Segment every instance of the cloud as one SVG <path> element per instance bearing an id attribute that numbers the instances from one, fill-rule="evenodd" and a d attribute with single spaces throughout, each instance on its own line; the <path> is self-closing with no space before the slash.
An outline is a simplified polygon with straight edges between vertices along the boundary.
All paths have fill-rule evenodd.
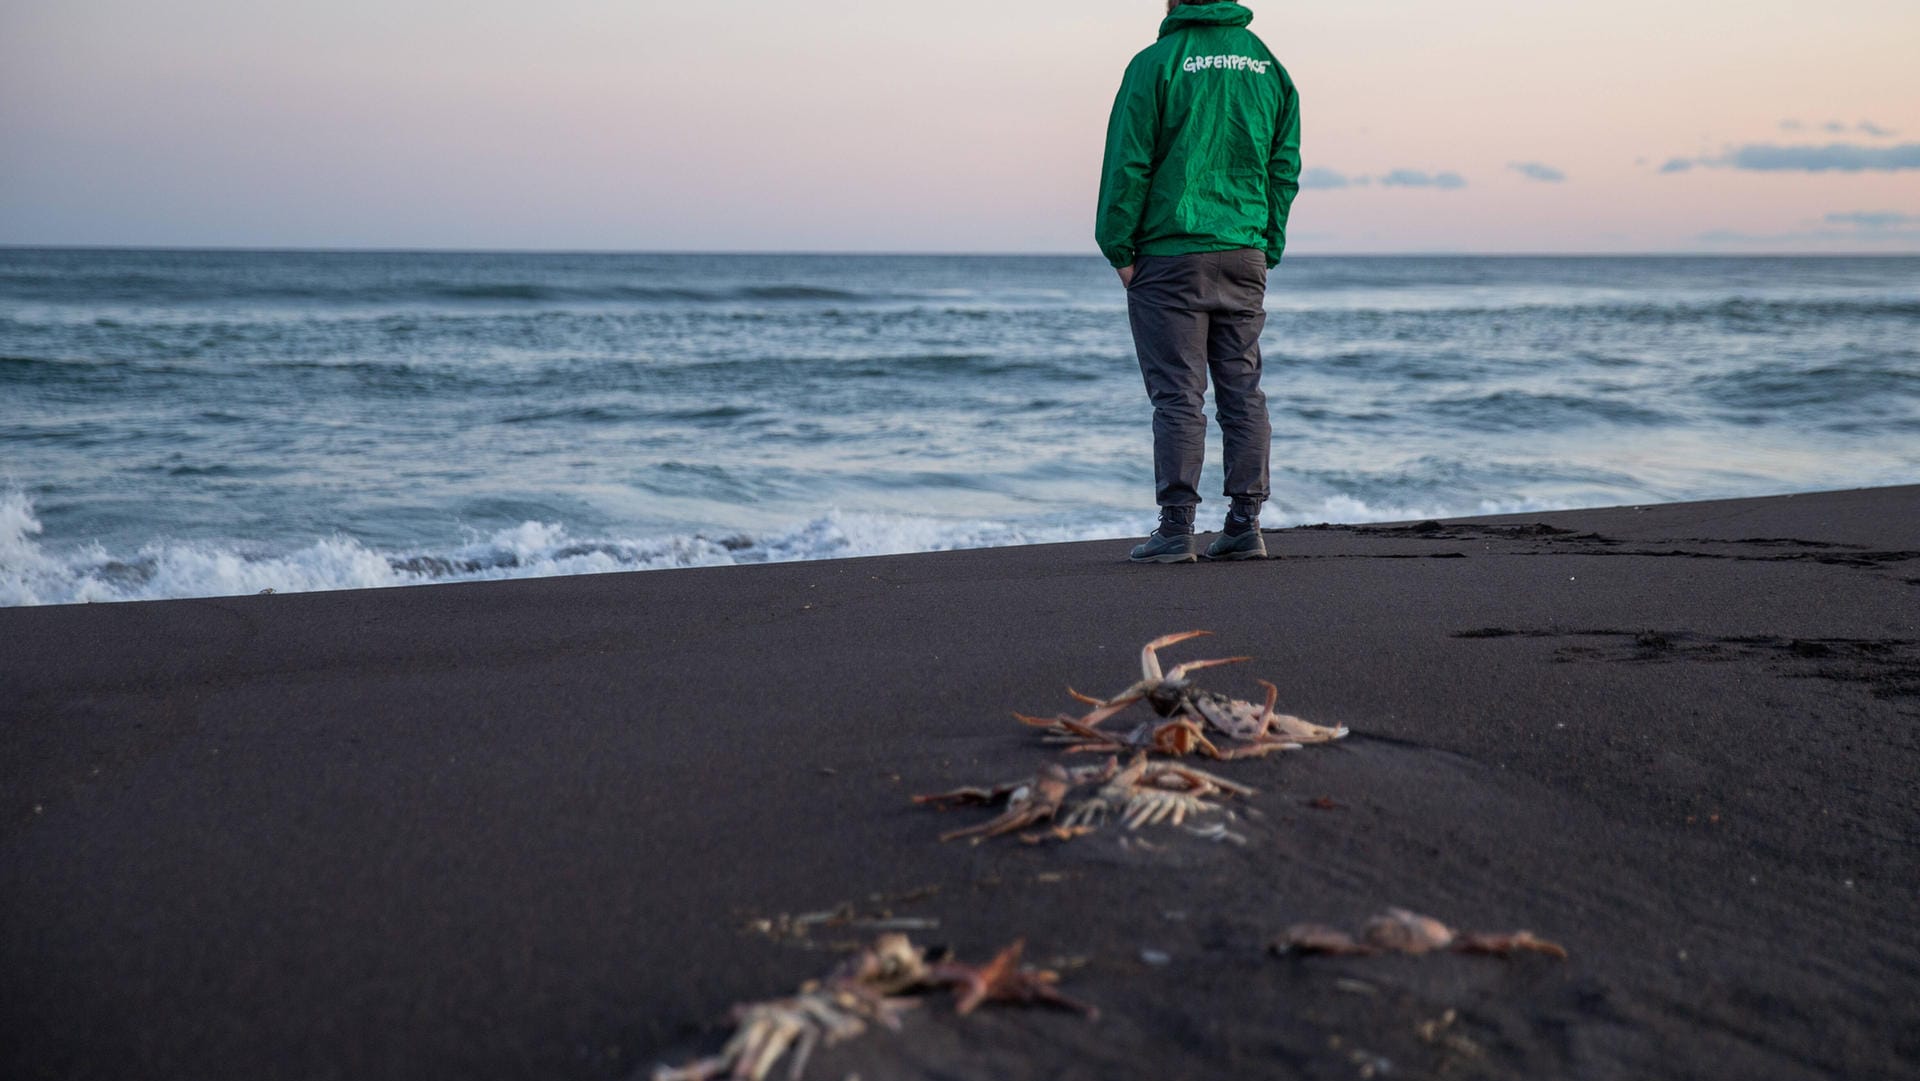
<path id="1" fill-rule="evenodd" d="M 1566 180 L 1566 174 L 1560 170 L 1538 162 L 1510 163 L 1509 168 L 1533 180 L 1550 183 L 1559 183 Z"/>
<path id="2" fill-rule="evenodd" d="M 1887 147 L 1869 147 L 1835 144 L 1824 147 L 1755 144 L 1738 148 L 1728 153 L 1719 163 L 1738 169 L 1753 171 L 1859 172 L 1864 171 L 1896 171 L 1920 168 L 1920 144 L 1905 144 Z"/>
<path id="3" fill-rule="evenodd" d="M 1721 229 L 1698 234 L 1694 241 L 1708 246 L 1771 246 L 1777 248 L 1818 248 L 1860 250 L 1863 245 L 1879 248 L 1920 244 L 1920 215 L 1891 210 L 1835 212 L 1824 215 L 1823 219 L 1803 221 L 1801 230 L 1772 233 L 1750 233 Z"/>
<path id="4" fill-rule="evenodd" d="M 1382 176 L 1353 175 L 1327 168 L 1309 168 L 1300 175 L 1301 188 L 1313 190 L 1337 190 L 1372 187 L 1376 184 L 1383 187 L 1424 188 L 1443 190 L 1457 190 L 1467 187 L 1467 181 L 1455 172 L 1428 173 L 1420 170 L 1396 169 Z"/>
<path id="5" fill-rule="evenodd" d="M 1355 185 L 1355 180 L 1338 171 L 1325 168 L 1308 168 L 1302 172 L 1299 178 L 1300 185 L 1303 189 L 1316 190 L 1335 190 L 1344 189 Z"/>
<path id="6" fill-rule="evenodd" d="M 1874 137 L 1889 137 L 1898 136 L 1898 132 L 1883 127 L 1871 121 L 1863 121 L 1852 126 L 1836 120 L 1818 124 L 1810 124 L 1797 119 L 1784 119 L 1777 124 L 1780 130 L 1788 132 L 1799 132 L 1815 128 L 1833 134 L 1843 134 L 1849 132 L 1856 132 Z"/>
<path id="7" fill-rule="evenodd" d="M 1661 173 L 1683 173 L 1697 166 L 1733 168 L 1745 171 L 1768 172 L 1844 172 L 1920 170 L 1920 142 L 1889 146 L 1873 147 L 1834 143 L 1827 146 L 1785 146 L 1770 144 L 1751 144 L 1729 150 L 1721 156 L 1692 159 L 1680 158 L 1671 159 L 1659 169 Z"/>
<path id="8" fill-rule="evenodd" d="M 1891 211 L 1854 211 L 1827 214 L 1824 219 L 1826 223 L 1836 225 L 1850 225 L 1865 230 L 1891 229 L 1904 226 L 1920 226 L 1920 215 Z"/>
<path id="9" fill-rule="evenodd" d="M 1467 182 L 1458 173 L 1448 172 L 1430 174 L 1423 171 L 1408 169 L 1397 169 L 1378 179 L 1383 186 L 1396 187 L 1431 188 L 1442 190 L 1458 190 L 1467 186 Z"/>

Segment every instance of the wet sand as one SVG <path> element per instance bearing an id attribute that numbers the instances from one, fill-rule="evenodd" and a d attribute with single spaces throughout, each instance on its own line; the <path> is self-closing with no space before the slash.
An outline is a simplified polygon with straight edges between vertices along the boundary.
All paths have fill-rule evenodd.
<path id="1" fill-rule="evenodd" d="M 1103 1018 L 995 1006 L 963 1019 L 932 1001 L 903 1026 L 817 1053 L 809 1078 L 1623 1077 L 1896 1077 L 1920 1073 L 1920 752 L 1920 486 L 1780 498 L 1269 534 L 1270 562 L 1145 568 L 1125 564 L 1123 542 L 392 590 L 0 611 L 0 1076 L 12 1078 L 629 1078 L 718 1049 L 732 1002 L 779 996 L 831 967 L 856 927 L 768 936 L 754 922 L 839 906 L 939 923 L 915 935 L 978 961 L 1018 936 Z M 1217 633 L 1169 656 L 1253 655 L 1253 663 L 1201 673 L 1204 684 L 1255 698 L 1257 677 L 1278 683 L 1281 709 L 1355 732 L 1341 743 L 1216 768 L 1258 789 L 1244 847 L 1158 830 L 1148 851 L 1109 830 L 1062 846 L 938 844 L 936 835 L 985 815 L 913 807 L 909 795 L 1027 775 L 1050 756 L 1009 715 L 1072 709 L 1065 687 L 1108 694 L 1133 680 L 1142 641 L 1189 627 Z M 1296 921 L 1351 925 L 1392 904 L 1479 931 L 1527 929 L 1566 945 L 1572 957 L 1278 958 L 1265 943 Z"/>

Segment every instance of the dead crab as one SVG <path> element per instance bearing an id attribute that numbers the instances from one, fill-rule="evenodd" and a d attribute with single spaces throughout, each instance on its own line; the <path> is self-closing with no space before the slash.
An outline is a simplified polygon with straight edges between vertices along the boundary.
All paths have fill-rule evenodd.
<path id="1" fill-rule="evenodd" d="M 1212 796 L 1247 797 L 1255 790 L 1213 774 L 1172 763 L 1150 761 L 1143 751 L 1123 771 L 1114 758 L 1100 765 L 1069 769 L 1052 763 L 1033 779 L 986 788 L 963 788 L 944 793 L 912 797 L 916 803 L 939 806 L 1007 806 L 1004 812 L 988 822 L 942 834 L 942 842 L 969 836 L 976 842 L 1052 822 L 1048 828 L 1020 834 L 1023 841 L 1069 840 L 1096 830 L 1112 817 L 1131 830 L 1164 822 L 1177 826 L 1192 818 L 1221 809 Z M 1098 784 L 1096 792 L 1076 802 L 1071 797 L 1078 789 Z"/>
<path id="2" fill-rule="evenodd" d="M 1130 831 L 1163 821 L 1179 827 L 1187 819 L 1221 809 L 1208 798 L 1219 795 L 1246 797 L 1255 790 L 1212 774 L 1175 764 L 1151 762 L 1143 751 L 1123 770 L 1113 775 L 1094 796 L 1078 804 L 1064 817 L 1063 824 L 1067 829 L 1098 825 L 1110 815 L 1120 820 Z"/>
<path id="3" fill-rule="evenodd" d="M 813 1050 L 864 1034 L 870 1022 L 898 1030 L 902 1013 L 917 1003 L 905 995 L 945 987 L 954 988 L 956 1013 L 965 1016 L 984 1003 L 1046 1004 L 1077 1011 L 1096 1020 L 1098 1009 L 1059 992 L 1057 972 L 1020 963 L 1024 943 L 1018 940 L 985 965 L 969 965 L 947 958 L 931 960 L 903 934 L 886 934 L 840 965 L 823 981 L 809 982 L 793 997 L 735 1006 L 736 1032 L 718 1054 L 682 1067 L 658 1067 L 651 1081 L 763 1081 L 784 1056 L 792 1055 L 786 1075 L 789 1081 L 800 1081 Z"/>
<path id="4" fill-rule="evenodd" d="M 793 1053 L 787 1078 L 799 1080 L 815 1048 L 823 1043 L 829 1046 L 863 1034 L 871 1021 L 898 1030 L 900 1014 L 916 1003 L 900 996 L 925 984 L 931 971 L 920 950 L 902 934 L 887 934 L 834 969 L 824 981 L 810 982 L 792 997 L 737 1005 L 732 1012 L 737 1030 L 718 1054 L 678 1068 L 662 1066 L 653 1072 L 651 1081 L 714 1081 L 721 1078 L 763 1081 L 782 1058 Z"/>
<path id="5" fill-rule="evenodd" d="M 1102 783 L 1114 776 L 1118 769 L 1117 761 L 1110 759 L 1105 764 L 1071 769 L 1050 763 L 1035 777 L 986 789 L 974 787 L 957 789 L 950 792 L 912 797 L 915 803 L 942 807 L 1007 805 L 1005 812 L 988 822 L 942 834 L 940 840 L 944 842 L 964 837 L 973 837 L 974 843 L 1053 820 L 1062 809 L 1068 796 L 1075 788 L 1091 783 Z"/>
<path id="6" fill-rule="evenodd" d="M 1068 689 L 1073 698 L 1096 708 L 1078 719 L 1064 714 L 1047 719 L 1014 714 L 1024 724 L 1047 729 L 1050 737 L 1069 751 L 1148 751 L 1177 757 L 1196 752 L 1218 760 L 1251 757 L 1344 738 L 1349 732 L 1345 726 L 1327 727 L 1273 711 L 1279 692 L 1271 682 L 1258 681 L 1267 692 L 1264 705 L 1197 688 L 1187 679 L 1189 673 L 1210 667 L 1243 662 L 1251 658 L 1237 657 L 1189 661 L 1163 672 L 1156 650 L 1212 632 L 1196 630 L 1164 636 L 1147 643 L 1141 650 L 1142 679 L 1113 698 L 1102 700 Z M 1123 735 L 1100 730 L 1102 722 L 1144 699 L 1164 721 L 1144 724 Z M 1210 729 L 1233 741 L 1223 747 L 1207 736 Z"/>
<path id="7" fill-rule="evenodd" d="M 1325 954 L 1339 956 L 1369 956 L 1385 953 L 1424 954 L 1441 951 L 1508 956 L 1522 952 L 1542 953 L 1563 960 L 1568 956 L 1564 948 L 1523 930 L 1509 934 L 1458 932 L 1439 921 L 1398 907 L 1367 920 L 1357 937 L 1345 931 L 1324 925 L 1305 923 L 1292 926 L 1270 944 L 1275 953 Z"/>

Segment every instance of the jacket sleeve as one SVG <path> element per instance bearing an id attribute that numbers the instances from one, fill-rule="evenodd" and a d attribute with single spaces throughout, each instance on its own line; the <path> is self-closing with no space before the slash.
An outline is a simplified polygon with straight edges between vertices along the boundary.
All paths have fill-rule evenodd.
<path id="1" fill-rule="evenodd" d="M 1281 260 L 1286 241 L 1286 229 L 1291 207 L 1298 190 L 1301 165 L 1300 147 L 1301 125 L 1298 93 L 1292 81 L 1282 70 L 1283 97 L 1268 167 L 1270 216 L 1266 236 L 1266 251 L 1269 268 L 1276 266 Z"/>
<path id="2" fill-rule="evenodd" d="M 1157 68 L 1142 55 L 1129 66 L 1110 116 L 1096 220 L 1096 241 L 1105 258 L 1116 268 L 1132 265 L 1136 257 L 1135 244 L 1150 191 L 1162 93 Z"/>

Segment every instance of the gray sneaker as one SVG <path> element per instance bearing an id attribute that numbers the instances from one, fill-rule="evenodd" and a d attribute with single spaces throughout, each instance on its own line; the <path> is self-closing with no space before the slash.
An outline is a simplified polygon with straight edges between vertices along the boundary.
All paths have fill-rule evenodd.
<path id="1" fill-rule="evenodd" d="M 1222 532 L 1210 542 L 1203 557 L 1210 561 L 1230 561 L 1268 558 L 1263 535 L 1257 527 L 1237 535 Z"/>
<path id="2" fill-rule="evenodd" d="M 1191 534 L 1165 535 L 1156 529 L 1145 542 L 1131 549 L 1130 560 L 1136 563 L 1192 563 L 1197 561 L 1195 537 Z"/>

